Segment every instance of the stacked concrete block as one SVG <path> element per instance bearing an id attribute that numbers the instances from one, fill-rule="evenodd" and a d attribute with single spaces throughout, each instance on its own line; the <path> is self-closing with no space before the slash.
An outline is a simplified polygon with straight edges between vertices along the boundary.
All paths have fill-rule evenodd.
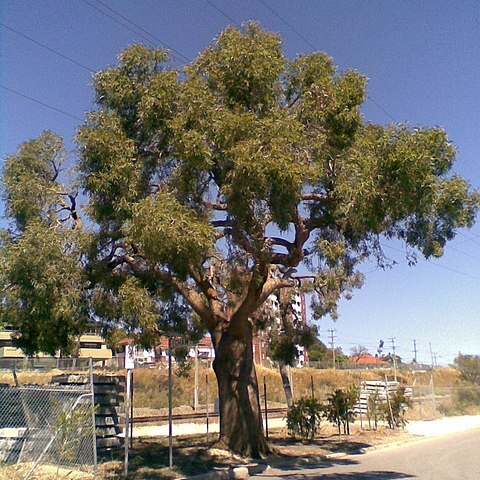
<path id="1" fill-rule="evenodd" d="M 105 375 L 93 374 L 94 391 L 95 419 L 97 443 L 97 451 L 101 453 L 110 450 L 118 448 L 123 445 L 123 437 L 119 435 L 123 433 L 123 426 L 124 406 L 126 382 L 124 376 L 118 375 Z M 84 385 L 90 383 L 90 379 L 89 375 L 57 375 L 52 378 L 52 382 L 61 385 Z"/>

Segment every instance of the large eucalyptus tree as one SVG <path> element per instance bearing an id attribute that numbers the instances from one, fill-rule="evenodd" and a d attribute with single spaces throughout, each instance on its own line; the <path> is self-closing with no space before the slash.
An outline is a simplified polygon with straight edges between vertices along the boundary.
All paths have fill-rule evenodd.
<path id="1" fill-rule="evenodd" d="M 356 266 L 371 254 L 383 263 L 380 237 L 397 238 L 425 256 L 441 256 L 444 243 L 454 237 L 456 228 L 472 225 L 479 201 L 463 179 L 449 174 L 456 151 L 441 128 L 412 128 L 406 125 L 383 126 L 365 123 L 359 110 L 366 97 L 366 78 L 355 71 L 340 73 L 325 53 L 313 53 L 288 60 L 282 53 L 281 39 L 252 22 L 242 29 L 228 28 L 180 74 L 167 64 L 167 52 L 134 45 L 119 54 L 119 64 L 96 74 L 94 84 L 98 109 L 89 114 L 78 133 L 80 185 L 87 199 L 86 212 L 93 226 L 82 234 L 81 276 L 75 281 L 95 316 L 129 325 L 136 332 L 146 332 L 148 341 L 158 333 L 160 318 L 175 314 L 180 319 L 191 313 L 193 324 L 210 332 L 216 353 L 214 365 L 220 395 L 220 443 L 239 454 L 261 456 L 268 451 L 262 429 L 257 380 L 252 355 L 252 334 L 256 311 L 273 291 L 291 285 L 297 266 L 309 271 L 316 291 L 314 306 L 315 314 L 336 314 L 336 301 L 362 282 Z M 22 229 L 3 246 L 7 251 L 35 233 L 34 224 Z M 14 198 L 14 188 L 6 167 L 7 197 Z M 66 249 L 69 260 L 76 250 Z M 57 230 L 66 231 L 57 219 Z M 3 278 L 11 283 L 10 270 Z"/>

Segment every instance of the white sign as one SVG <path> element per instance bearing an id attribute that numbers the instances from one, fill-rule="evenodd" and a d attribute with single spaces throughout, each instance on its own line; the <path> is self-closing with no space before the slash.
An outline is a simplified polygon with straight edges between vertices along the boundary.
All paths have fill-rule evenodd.
<path id="1" fill-rule="evenodd" d="M 127 344 L 125 350 L 125 369 L 129 370 L 135 368 L 135 348 L 132 344 Z"/>

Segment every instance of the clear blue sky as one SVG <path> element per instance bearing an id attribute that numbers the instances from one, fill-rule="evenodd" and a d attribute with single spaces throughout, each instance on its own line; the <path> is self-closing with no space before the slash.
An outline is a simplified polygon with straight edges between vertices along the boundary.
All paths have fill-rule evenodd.
<path id="1" fill-rule="evenodd" d="M 0 7 L 1 23 L 74 60 L 83 66 L 74 64 L 0 25 L 1 59 L 0 84 L 81 119 L 93 104 L 90 69 L 96 71 L 114 63 L 118 52 L 134 41 L 146 43 L 145 37 L 158 47 L 162 42 L 177 51 L 173 64 L 180 67 L 184 57 L 192 59 L 227 25 L 253 19 L 259 20 L 263 27 L 283 34 L 286 55 L 291 57 L 317 49 L 332 55 L 340 69 L 354 68 L 369 76 L 368 92 L 374 102 L 368 100 L 363 109 L 366 120 L 376 122 L 407 121 L 413 125 L 443 126 L 459 150 L 455 172 L 467 178 L 476 189 L 480 188 L 480 3 L 476 0 L 370 1 L 344 0 L 325 1 L 223 0 L 161 0 L 157 1 L 97 0 L 1 0 Z M 374 270 L 375 265 L 365 265 L 364 271 L 369 272 L 364 288 L 356 292 L 352 300 L 341 304 L 338 323 L 325 318 L 320 324 L 321 338 L 327 342 L 327 329 L 336 328 L 336 341 L 347 353 L 354 344 L 362 344 L 374 351 L 380 339 L 395 337 L 398 353 L 408 361 L 412 358 L 413 338 L 417 339 L 419 361 L 430 362 L 429 341 L 440 363 L 450 363 L 458 351 L 480 354 L 480 224 L 471 230 L 460 231 L 441 259 L 429 262 L 420 260 L 414 269 L 407 266 L 399 244 L 392 244 L 384 250 L 400 263 L 391 271 Z M 1 88 L 0 93 L 0 158 L 14 151 L 21 142 L 49 129 L 61 134 L 73 151 L 72 138 L 80 121 L 44 107 Z M 112 17 L 138 33 L 133 32 L 115 22 Z M 140 26 L 143 31 L 128 23 L 127 19 Z"/>

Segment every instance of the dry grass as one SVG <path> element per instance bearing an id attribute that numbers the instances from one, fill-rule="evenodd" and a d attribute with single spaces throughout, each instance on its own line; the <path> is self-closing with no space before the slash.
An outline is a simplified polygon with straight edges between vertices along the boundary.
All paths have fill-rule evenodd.
<path id="1" fill-rule="evenodd" d="M 38 466 L 30 478 L 30 480 L 92 480 L 99 477 L 92 473 L 88 473 L 77 470 L 62 468 L 58 468 L 55 466 Z M 28 463 L 27 464 L 0 466 L 0 480 L 23 480 L 32 467 L 32 464 Z"/>
<path id="2" fill-rule="evenodd" d="M 316 396 L 321 399 L 325 398 L 327 394 L 338 388 L 343 388 L 352 385 L 357 385 L 366 380 L 384 380 L 387 373 L 389 381 L 393 379 L 392 370 L 364 370 L 348 371 L 328 369 L 322 370 L 307 368 L 291 368 L 292 385 L 295 398 L 311 395 L 311 382 L 312 376 Z M 168 373 L 166 369 L 136 369 L 134 373 L 134 408 L 142 408 L 159 409 L 168 407 Z M 261 393 L 263 393 L 263 381 L 265 377 L 267 385 L 267 395 L 269 402 L 285 404 L 285 397 L 280 376 L 278 370 L 257 366 L 257 376 Z M 194 390 L 194 374 L 193 367 L 186 377 L 173 375 L 173 407 L 193 406 Z M 454 388 L 461 384 L 458 370 L 447 367 L 434 370 L 433 377 L 435 389 L 439 391 L 443 388 Z M 199 371 L 199 404 L 205 404 L 205 393 L 206 377 L 208 377 L 209 399 L 211 405 L 218 394 L 215 375 L 212 369 L 202 367 Z M 57 370 L 46 372 L 17 372 L 18 377 L 21 384 L 44 384 L 49 383 L 53 375 L 63 373 Z M 430 385 L 431 373 L 427 372 L 413 374 L 409 372 L 398 372 L 398 379 L 401 383 L 412 386 L 416 378 L 416 384 L 425 389 Z M 13 374 L 9 372 L 0 372 L 0 383 L 14 384 Z M 122 370 L 117 374 L 125 374 Z"/>
<path id="3" fill-rule="evenodd" d="M 53 371 L 45 372 L 27 371 L 23 372 L 21 371 L 17 371 L 17 375 L 20 385 L 31 384 L 35 384 L 40 385 L 46 384 L 50 382 L 53 375 L 64 373 L 59 370 L 51 370 Z M 12 373 L 3 371 L 4 372 L 0 372 L 0 383 L 3 383 L 11 385 L 15 385 L 14 378 Z"/>
<path id="4" fill-rule="evenodd" d="M 168 372 L 165 370 L 151 369 L 139 369 L 134 371 L 134 408 L 153 408 L 158 409 L 168 407 Z M 174 374 L 172 383 L 173 395 L 172 395 L 174 407 L 193 405 L 194 397 L 194 373 L 192 368 L 187 377 L 178 376 Z M 198 375 L 199 381 L 199 404 L 205 404 L 206 397 L 205 394 L 206 377 L 208 377 L 208 401 L 210 405 L 218 395 L 217 390 L 217 384 L 213 370 L 209 369 L 201 368 Z"/>

